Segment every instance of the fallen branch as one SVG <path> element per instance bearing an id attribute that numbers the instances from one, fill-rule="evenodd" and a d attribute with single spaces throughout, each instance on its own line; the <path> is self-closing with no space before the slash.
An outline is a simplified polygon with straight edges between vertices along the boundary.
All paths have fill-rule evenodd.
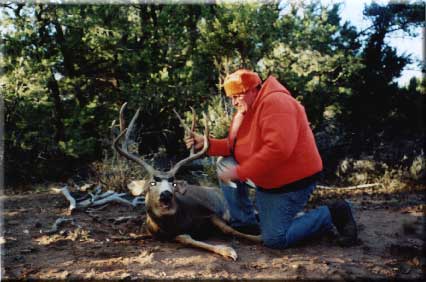
<path id="1" fill-rule="evenodd" d="M 77 206 L 76 201 L 71 195 L 68 189 L 68 186 L 64 186 L 64 187 L 60 189 L 60 190 L 66 198 L 67 198 L 70 203 L 69 209 L 70 211 L 74 210 Z"/>
<path id="2" fill-rule="evenodd" d="M 143 205 L 145 205 L 145 198 L 141 196 L 139 197 L 135 197 L 132 201 L 132 205 L 135 207 L 140 204 Z"/>
<path id="3" fill-rule="evenodd" d="M 138 240 L 151 239 L 152 237 L 152 235 L 145 234 L 147 235 L 130 236 L 111 236 L 110 239 L 114 241 L 133 241 Z"/>
<path id="4" fill-rule="evenodd" d="M 76 221 L 72 218 L 67 218 L 61 217 L 56 220 L 51 229 L 44 232 L 45 233 L 49 235 L 53 234 L 59 231 L 59 228 L 67 222 L 71 222 L 72 224 L 77 226 L 80 227 L 74 222 Z"/>
<path id="5" fill-rule="evenodd" d="M 383 184 L 381 183 L 374 183 L 370 184 L 366 184 L 353 186 L 345 187 L 334 187 L 319 185 L 317 185 L 317 188 L 322 189 L 337 189 L 352 190 L 368 188 L 380 186 L 383 187 Z"/>
<path id="6" fill-rule="evenodd" d="M 117 194 L 116 193 L 109 195 L 109 196 L 95 201 L 91 203 L 91 206 L 97 206 L 102 205 L 106 203 L 116 202 L 126 204 L 132 206 L 133 206 L 131 202 L 123 198 L 120 198 L 126 193 Z"/>
<path id="7" fill-rule="evenodd" d="M 131 201 L 124 198 L 128 193 L 117 193 L 110 190 L 101 194 L 102 190 L 100 186 L 97 186 L 95 190 L 91 193 L 84 197 L 80 197 L 81 201 L 76 200 L 71 194 L 67 185 L 58 190 L 67 198 L 70 203 L 69 210 L 71 211 L 75 209 L 102 206 L 100 209 L 104 207 L 111 202 L 115 202 L 128 205 L 134 207 L 145 204 L 145 200 L 144 197 L 134 197 Z"/>
<path id="8" fill-rule="evenodd" d="M 104 199 L 111 196 L 112 195 L 116 194 L 116 193 L 112 191 L 108 191 L 104 193 L 100 194 L 101 192 L 101 190 L 97 190 L 93 193 L 89 193 L 90 197 L 90 198 L 80 202 L 78 204 L 79 207 L 88 207 L 94 205 L 94 203 L 98 202 L 99 200 Z M 99 205 L 98 203 L 97 205 Z"/>

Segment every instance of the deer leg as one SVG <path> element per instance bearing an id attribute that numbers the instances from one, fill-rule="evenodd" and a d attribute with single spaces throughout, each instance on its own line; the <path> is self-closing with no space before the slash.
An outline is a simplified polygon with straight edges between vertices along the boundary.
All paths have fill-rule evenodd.
<path id="1" fill-rule="evenodd" d="M 236 237 L 241 238 L 257 243 L 262 243 L 262 240 L 260 235 L 254 236 L 256 235 L 251 235 L 242 233 L 234 229 L 230 226 L 224 221 L 220 218 L 216 216 L 212 216 L 211 219 L 212 223 L 217 227 L 225 234 L 227 234 L 232 235 Z"/>
<path id="2" fill-rule="evenodd" d="M 226 258 L 230 258 L 235 261 L 238 257 L 237 254 L 233 248 L 225 245 L 214 245 L 199 241 L 193 239 L 190 235 L 186 234 L 182 234 L 175 237 L 175 241 L 176 241 L 185 245 L 199 248 L 213 252 L 218 254 Z"/>

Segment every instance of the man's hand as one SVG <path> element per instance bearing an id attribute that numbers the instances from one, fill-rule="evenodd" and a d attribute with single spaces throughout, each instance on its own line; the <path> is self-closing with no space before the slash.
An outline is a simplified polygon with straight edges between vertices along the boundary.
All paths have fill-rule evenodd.
<path id="1" fill-rule="evenodd" d="M 185 137 L 184 139 L 187 149 L 190 149 L 194 144 L 195 146 L 195 151 L 198 151 L 202 149 L 204 144 L 204 136 L 200 134 L 193 132 L 190 135 Z"/>
<path id="2" fill-rule="evenodd" d="M 225 183 L 229 183 L 230 181 L 239 180 L 239 178 L 236 171 L 236 166 L 231 166 L 233 167 L 228 167 L 223 169 L 223 170 L 218 173 L 218 177 L 221 181 Z"/>

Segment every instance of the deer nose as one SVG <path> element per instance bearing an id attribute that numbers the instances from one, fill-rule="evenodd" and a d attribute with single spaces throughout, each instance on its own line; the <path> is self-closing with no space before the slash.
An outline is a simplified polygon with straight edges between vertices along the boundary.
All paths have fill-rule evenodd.
<path id="1" fill-rule="evenodd" d="M 161 191 L 160 197 L 160 201 L 165 202 L 163 203 L 167 203 L 171 201 L 173 197 L 173 194 L 169 191 L 163 191 L 162 193 Z"/>

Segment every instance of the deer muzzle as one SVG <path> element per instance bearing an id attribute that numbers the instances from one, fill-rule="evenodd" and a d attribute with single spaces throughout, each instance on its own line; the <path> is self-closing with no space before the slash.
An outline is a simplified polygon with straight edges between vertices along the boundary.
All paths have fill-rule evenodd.
<path id="1" fill-rule="evenodd" d="M 169 205 L 172 201 L 173 197 L 173 193 L 169 191 L 164 191 L 162 192 L 161 193 L 159 199 L 161 203 L 166 204 L 164 205 Z"/>

